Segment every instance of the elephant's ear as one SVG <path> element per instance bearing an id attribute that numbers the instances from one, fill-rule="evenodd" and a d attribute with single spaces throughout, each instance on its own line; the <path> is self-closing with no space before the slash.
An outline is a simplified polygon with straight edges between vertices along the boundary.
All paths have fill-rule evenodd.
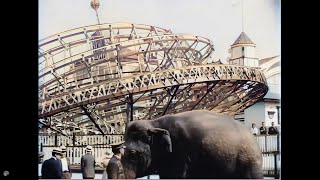
<path id="1" fill-rule="evenodd" d="M 172 152 L 172 145 L 170 135 L 168 131 L 164 129 L 158 128 L 152 128 L 147 131 L 149 136 L 151 137 L 150 139 L 150 143 L 153 149 L 154 148 L 163 150 L 167 152 Z"/>

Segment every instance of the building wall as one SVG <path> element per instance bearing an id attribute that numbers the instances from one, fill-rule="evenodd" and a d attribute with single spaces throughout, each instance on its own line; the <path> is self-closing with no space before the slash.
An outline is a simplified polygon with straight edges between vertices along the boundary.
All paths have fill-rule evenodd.
<path id="1" fill-rule="evenodd" d="M 235 64 L 244 66 L 248 66 L 257 67 L 259 66 L 258 61 L 258 59 L 252 59 L 255 58 L 255 47 L 253 46 L 248 45 L 244 45 L 242 46 L 237 46 L 230 49 L 231 53 L 230 62 L 230 64 Z M 241 49 L 244 48 L 244 51 Z"/>
<path id="2" fill-rule="evenodd" d="M 255 58 L 255 47 L 250 45 L 239 45 L 241 46 L 236 46 L 232 48 L 231 49 L 231 55 L 230 59 L 232 59 L 239 58 L 243 56 L 242 47 L 244 47 L 244 56 L 246 57 Z"/>
<path id="3" fill-rule="evenodd" d="M 278 119 L 278 113 L 277 106 L 281 106 L 280 105 L 279 103 L 271 102 L 265 102 L 265 117 L 266 127 L 271 126 L 271 122 L 275 122 L 274 123 L 275 126 L 279 126 L 280 125 Z M 270 118 L 268 114 L 268 112 L 274 112 L 273 117 Z"/>
<path id="4" fill-rule="evenodd" d="M 245 121 L 244 122 L 247 127 L 251 127 L 252 123 L 255 123 L 258 128 L 262 125 L 260 124 L 265 121 L 265 102 L 257 102 L 257 103 L 250 107 L 244 110 Z"/>
<path id="5" fill-rule="evenodd" d="M 280 84 L 281 78 L 280 73 L 276 74 L 268 78 L 267 79 L 268 86 L 269 88 L 269 92 L 279 94 L 280 96 L 281 92 L 281 82 Z"/>

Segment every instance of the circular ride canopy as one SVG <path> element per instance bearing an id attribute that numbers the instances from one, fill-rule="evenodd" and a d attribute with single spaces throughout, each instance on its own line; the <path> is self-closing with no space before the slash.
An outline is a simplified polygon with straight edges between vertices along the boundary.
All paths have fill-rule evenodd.
<path id="1" fill-rule="evenodd" d="M 265 77 L 258 68 L 223 64 L 219 62 L 210 62 L 209 58 L 214 50 L 212 42 L 206 38 L 189 34 L 175 34 L 170 30 L 148 25 L 127 23 L 114 23 L 87 26 L 65 31 L 40 40 L 39 49 L 39 122 L 50 126 L 59 132 L 67 135 L 79 131 L 90 131 L 103 134 L 124 134 L 126 121 L 145 119 L 153 119 L 168 114 L 172 114 L 188 110 L 205 109 L 231 115 L 241 111 L 255 103 L 267 93 L 268 89 Z"/>

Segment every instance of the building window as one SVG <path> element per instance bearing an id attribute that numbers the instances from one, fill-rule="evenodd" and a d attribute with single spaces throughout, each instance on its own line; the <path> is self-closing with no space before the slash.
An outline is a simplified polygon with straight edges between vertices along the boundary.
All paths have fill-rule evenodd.
<path id="1" fill-rule="evenodd" d="M 242 56 L 245 56 L 245 49 L 246 48 L 242 47 Z"/>

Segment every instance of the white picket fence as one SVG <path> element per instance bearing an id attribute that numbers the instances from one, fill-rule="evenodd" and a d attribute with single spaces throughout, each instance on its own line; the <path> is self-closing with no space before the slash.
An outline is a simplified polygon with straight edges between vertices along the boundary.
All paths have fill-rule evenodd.
<path id="1" fill-rule="evenodd" d="M 123 135 L 105 135 L 107 136 L 99 135 L 84 135 L 82 136 L 75 136 L 75 145 L 105 145 L 109 144 L 116 143 L 123 141 Z M 68 136 L 57 135 L 59 136 L 51 135 L 42 135 L 40 136 L 39 137 L 39 142 L 38 140 L 39 146 L 42 142 L 42 146 L 55 146 L 56 137 L 57 139 L 57 145 L 59 146 L 63 145 L 66 146 L 70 145 L 69 146 L 73 145 L 73 137 L 71 136 L 66 137 Z"/>
<path id="2" fill-rule="evenodd" d="M 44 154 L 44 159 L 49 159 L 52 155 L 52 151 L 55 147 L 62 146 L 66 146 L 67 150 L 67 156 L 70 160 L 71 165 L 72 164 L 80 164 L 81 160 L 81 158 L 84 154 L 85 152 L 85 148 L 88 144 L 93 146 L 93 153 L 96 159 L 100 159 L 102 158 L 109 147 L 107 145 L 120 142 L 123 141 L 123 135 L 105 135 L 107 136 L 99 135 L 79 136 L 75 136 L 75 146 L 73 146 L 73 137 L 68 137 L 60 135 L 54 136 L 56 135 L 40 135 L 38 143 L 40 152 L 42 147 L 42 151 Z"/>
<path id="3" fill-rule="evenodd" d="M 52 151 L 55 147 L 55 139 L 57 136 L 57 142 L 58 146 L 64 145 L 67 149 L 67 156 L 70 160 L 70 163 L 75 165 L 81 163 L 81 158 L 84 154 L 86 145 L 93 145 L 93 154 L 97 160 L 101 159 L 105 154 L 109 147 L 106 145 L 123 141 L 123 135 L 110 135 L 104 136 L 100 135 L 82 136 L 76 136 L 75 138 L 78 143 L 73 146 L 72 137 L 67 137 L 59 135 L 58 136 L 41 135 L 39 138 L 39 152 L 42 144 L 42 151 L 44 154 L 44 159 L 50 159 Z M 280 169 L 280 161 L 278 143 L 279 138 L 275 135 L 269 135 L 265 136 L 260 134 L 259 136 L 255 136 L 258 144 L 260 148 L 263 153 L 263 170 L 269 174 L 269 171 L 274 172 L 276 166 L 279 173 Z"/>
<path id="4" fill-rule="evenodd" d="M 75 165 L 80 164 L 81 160 L 81 158 L 85 153 L 85 147 L 68 147 L 67 145 L 67 156 L 69 159 L 71 164 Z M 94 156 L 97 161 L 103 157 L 104 157 L 105 153 L 109 147 L 95 147 L 94 145 L 92 153 Z M 44 146 L 43 149 L 44 156 L 44 160 L 48 159 L 52 157 L 52 150 L 56 147 L 52 146 Z"/>
<path id="5" fill-rule="evenodd" d="M 263 166 L 262 166 L 264 171 L 271 171 L 275 170 L 275 163 L 277 163 L 277 168 L 279 172 L 280 168 L 280 160 L 278 155 L 275 159 L 275 154 L 262 154 L 263 160 Z"/>
<path id="6" fill-rule="evenodd" d="M 278 140 L 279 140 L 277 135 L 257 135 L 256 137 L 255 135 L 258 144 L 262 152 L 269 152 L 278 151 Z"/>

